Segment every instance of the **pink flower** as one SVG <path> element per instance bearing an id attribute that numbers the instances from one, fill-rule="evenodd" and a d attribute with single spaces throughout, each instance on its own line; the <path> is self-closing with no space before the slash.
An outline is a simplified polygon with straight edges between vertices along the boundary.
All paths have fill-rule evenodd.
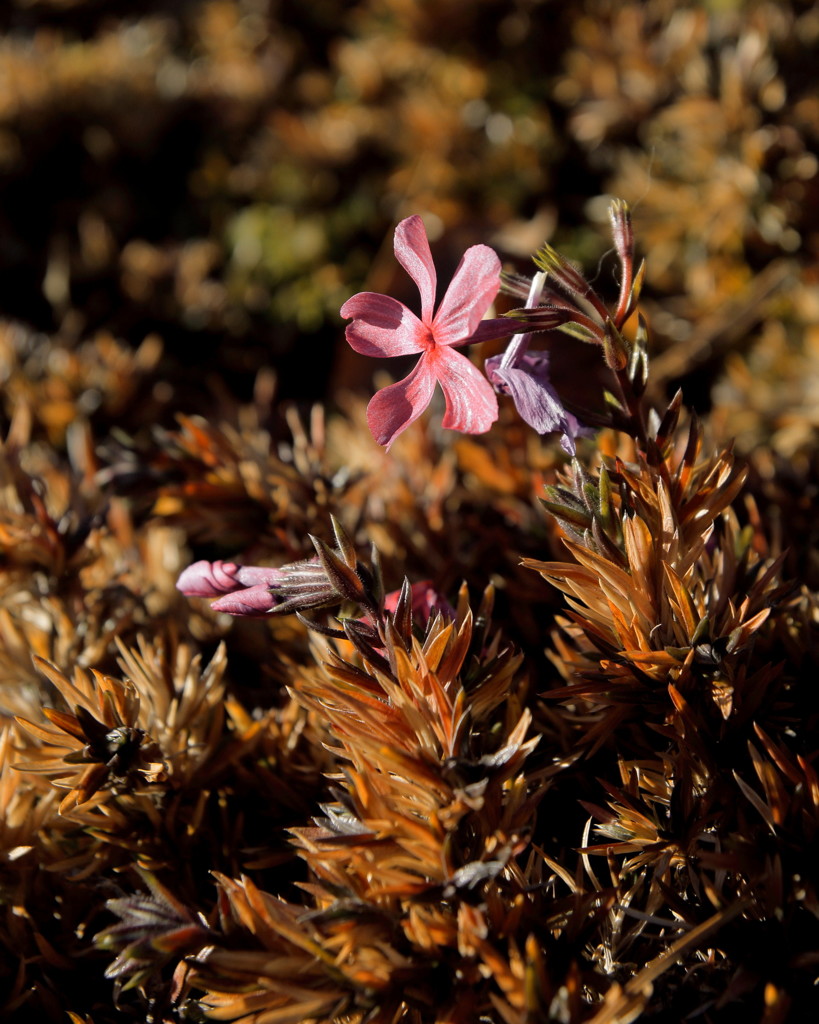
<path id="1" fill-rule="evenodd" d="M 423 222 L 419 216 L 412 216 L 399 223 L 395 231 L 394 247 L 396 258 L 416 283 L 421 295 L 421 318 L 416 317 L 404 304 L 386 295 L 364 292 L 351 297 L 341 309 L 341 316 L 353 319 L 346 329 L 347 342 L 358 352 L 373 357 L 392 357 L 421 352 L 421 360 L 406 378 L 379 391 L 370 401 L 367 412 L 369 426 L 376 442 L 389 447 L 396 437 L 422 414 L 431 400 L 437 380 L 447 400 L 443 426 L 471 434 L 487 431 L 498 415 L 497 399 L 490 384 L 466 357 L 454 351 L 453 347 L 509 336 L 518 328 L 508 319 L 481 320 L 499 290 L 501 264 L 496 253 L 484 244 L 471 247 L 464 255 L 438 309 L 434 310 L 437 278 Z"/>
<path id="2" fill-rule="evenodd" d="M 412 613 L 424 628 L 435 610 L 454 620 L 456 616 L 455 610 L 446 599 L 433 586 L 431 581 L 425 580 L 411 584 L 412 600 Z M 397 607 L 401 592 L 400 590 L 395 590 L 385 595 L 384 606 L 386 611 L 394 613 Z"/>

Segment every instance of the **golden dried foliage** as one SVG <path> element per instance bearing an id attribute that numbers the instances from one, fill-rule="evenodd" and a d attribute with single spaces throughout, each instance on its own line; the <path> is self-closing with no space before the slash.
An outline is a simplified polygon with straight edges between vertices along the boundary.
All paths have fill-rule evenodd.
<path id="1" fill-rule="evenodd" d="M 476 628 L 463 591 L 455 621 L 433 615 L 422 638 L 400 612 L 387 620 L 387 661 L 376 652 L 351 660 L 348 643 L 322 642 L 316 651 L 317 668 L 296 675 L 297 698 L 328 723 L 336 766 L 332 802 L 324 803 L 314 826 L 293 829 L 294 844 L 310 869 L 306 908 L 259 891 L 250 880 L 221 878 L 223 938 L 198 957 L 187 980 L 206 989 L 204 1004 L 213 1018 L 248 1023 L 255 1020 L 416 1019 L 469 1021 L 489 1011 L 516 1022 L 547 1007 L 559 985 L 534 975 L 515 937 L 531 931 L 550 943 L 565 928 L 566 900 L 542 897 L 543 858 L 530 844 L 536 808 L 558 765 L 526 774 L 526 765 L 539 739 L 529 735 L 533 718 L 525 705 L 525 682 L 520 676 L 520 657 L 486 635 L 492 595 L 486 594 Z M 593 902 L 578 895 L 577 912 L 591 912 Z M 252 936 L 261 949 L 246 946 Z"/>
<path id="2" fill-rule="evenodd" d="M 816 171 L 819 110 L 813 87 L 819 20 L 810 2 L 514 1 L 281 5 L 220 0 L 122 14 L 86 0 L 17 0 L 0 13 L 0 264 L 4 285 L 0 352 L 0 1016 L 9 1021 L 316 1024 L 625 1024 L 637 1018 L 794 1024 L 815 1020 L 819 924 L 817 435 Z M 369 367 L 336 351 L 339 305 L 360 287 L 401 294 L 382 245 L 396 219 L 423 212 L 443 274 L 468 244 L 488 240 L 521 269 L 532 251 L 554 286 L 584 284 L 574 338 L 547 337 L 557 389 L 605 430 L 566 468 L 559 448 L 524 430 L 508 407 L 487 437 L 453 439 L 430 420 L 414 423 L 387 457 L 369 439 L 363 401 L 345 388 L 369 382 Z M 283 566 L 315 555 L 308 594 L 294 601 L 301 616 L 231 621 L 174 589 L 190 558 Z M 605 219 L 605 191 L 630 199 L 646 271 L 621 276 L 618 307 L 611 313 L 557 247 L 606 278 L 605 239 L 585 222 Z M 384 593 L 406 579 L 459 603 L 413 619 L 408 584 L 388 608 Z M 325 387 L 331 403 L 298 412 L 284 397 L 317 398 Z M 627 211 L 613 213 L 621 271 Z M 668 397 L 680 383 L 699 418 Z"/>

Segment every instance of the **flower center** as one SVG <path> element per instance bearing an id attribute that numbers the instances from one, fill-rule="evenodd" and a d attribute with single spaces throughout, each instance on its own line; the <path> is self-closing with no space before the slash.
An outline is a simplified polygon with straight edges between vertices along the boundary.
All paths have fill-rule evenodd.
<path id="1" fill-rule="evenodd" d="M 426 351 L 434 349 L 436 345 L 434 334 L 431 328 L 425 324 L 424 327 L 424 333 L 418 337 L 418 342 L 421 349 Z"/>

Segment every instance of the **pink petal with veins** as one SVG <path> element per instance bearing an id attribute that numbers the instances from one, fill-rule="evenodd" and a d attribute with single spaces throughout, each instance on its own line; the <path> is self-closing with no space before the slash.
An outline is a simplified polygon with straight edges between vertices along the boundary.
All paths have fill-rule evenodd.
<path id="1" fill-rule="evenodd" d="M 268 588 L 280 581 L 284 575 L 281 570 L 273 567 L 241 566 L 230 562 L 200 560 L 187 567 L 180 575 L 176 585 L 179 590 L 188 596 L 205 597 L 210 598 L 232 593 L 252 586 L 263 585 Z"/>
<path id="2" fill-rule="evenodd" d="M 429 360 L 434 352 L 428 352 L 423 354 L 413 371 L 404 379 L 377 392 L 370 401 L 367 410 L 367 418 L 370 429 L 377 443 L 389 447 L 398 435 L 420 416 L 428 405 L 432 397 L 436 379 Z"/>
<path id="3" fill-rule="evenodd" d="M 250 566 L 238 566 L 235 578 L 246 588 L 261 585 L 268 587 L 274 586 L 287 577 L 287 573 L 278 568 L 272 567 Z"/>
<path id="4" fill-rule="evenodd" d="M 180 575 L 175 586 L 187 596 L 208 597 L 216 597 L 242 588 L 243 584 L 235 578 L 239 567 L 233 563 L 220 561 L 210 562 L 206 560 L 200 560 L 187 567 Z"/>
<path id="5" fill-rule="evenodd" d="M 278 602 L 276 597 L 271 594 L 267 586 L 259 584 L 235 593 L 228 594 L 213 602 L 211 607 L 214 611 L 223 612 L 234 615 L 255 617 L 264 615 L 270 612 Z"/>
<path id="6" fill-rule="evenodd" d="M 395 229 L 394 240 L 394 251 L 397 259 L 417 285 L 421 296 L 422 310 L 422 320 L 427 324 L 432 323 L 437 283 L 437 277 L 425 228 L 421 217 L 416 214 L 400 222 Z"/>
<path id="7" fill-rule="evenodd" d="M 433 329 L 437 345 L 450 345 L 467 342 L 496 296 L 499 289 L 501 264 L 498 256 L 492 249 L 484 245 L 476 245 L 466 251 L 447 290 L 433 321 Z"/>
<path id="8" fill-rule="evenodd" d="M 450 348 L 439 348 L 426 357 L 433 362 L 434 372 L 446 397 L 446 412 L 442 424 L 444 428 L 457 430 L 466 433 L 482 433 L 488 430 L 498 417 L 498 402 L 491 385 L 475 366 L 464 356 Z"/>
<path id="9" fill-rule="evenodd" d="M 430 332 L 404 304 L 391 297 L 371 292 L 363 292 L 353 296 L 340 308 L 341 317 L 354 318 L 346 328 L 346 339 L 354 350 L 364 355 L 375 357 L 389 357 L 405 355 L 422 351 L 430 342 Z"/>

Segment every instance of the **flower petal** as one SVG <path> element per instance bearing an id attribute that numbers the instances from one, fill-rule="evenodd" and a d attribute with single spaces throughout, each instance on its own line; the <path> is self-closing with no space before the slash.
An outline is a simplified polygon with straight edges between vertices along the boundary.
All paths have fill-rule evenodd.
<path id="1" fill-rule="evenodd" d="M 364 355 L 375 357 L 385 356 L 390 357 L 417 353 L 429 345 L 430 332 L 404 304 L 389 296 L 371 292 L 363 292 L 353 296 L 340 308 L 341 317 L 354 318 L 346 328 L 346 339 L 354 350 Z"/>
<path id="2" fill-rule="evenodd" d="M 422 320 L 427 324 L 432 323 L 437 283 L 437 277 L 425 228 L 421 217 L 416 214 L 400 222 L 396 228 L 394 238 L 394 251 L 397 259 L 417 285 L 421 296 L 422 310 Z"/>
<path id="3" fill-rule="evenodd" d="M 179 576 L 175 587 L 187 596 L 194 597 L 220 597 L 252 586 L 263 585 L 268 588 L 281 581 L 285 574 L 279 569 L 273 567 L 241 566 L 231 562 L 200 560 L 187 567 Z"/>
<path id="4" fill-rule="evenodd" d="M 527 353 L 521 357 L 517 366 L 501 368 L 502 355 L 492 357 L 485 362 L 487 375 L 499 391 L 511 395 L 522 419 L 541 434 L 559 431 L 564 435 L 562 440 L 563 448 L 574 454 L 574 431 L 569 421 L 569 415 L 562 405 L 549 379 L 549 365 L 548 356 L 542 353 Z"/>
<path id="5" fill-rule="evenodd" d="M 215 597 L 243 588 L 243 583 L 235 577 L 240 569 L 236 564 L 219 560 L 212 563 L 206 560 L 200 560 L 187 567 L 180 575 L 176 584 L 177 589 L 187 596 L 196 597 Z"/>
<path id="6" fill-rule="evenodd" d="M 520 331 L 520 324 L 507 317 L 499 317 L 480 321 L 468 340 L 470 344 L 474 344 L 509 337 Z"/>
<path id="7" fill-rule="evenodd" d="M 213 602 L 211 607 L 214 611 L 227 613 L 238 616 L 247 616 L 254 617 L 267 615 L 282 599 L 271 593 L 267 586 L 260 584 L 235 593 L 228 594 Z"/>
<path id="8" fill-rule="evenodd" d="M 458 430 L 465 433 L 482 433 L 488 430 L 498 417 L 498 403 L 492 387 L 475 366 L 464 356 L 448 348 L 436 348 L 426 357 L 442 388 L 446 399 L 446 413 L 442 422 L 444 428 Z"/>
<path id="9" fill-rule="evenodd" d="M 274 567 L 248 566 L 239 566 L 235 576 L 236 580 L 245 588 L 261 585 L 272 587 L 287 579 L 288 573 L 282 569 Z"/>
<path id="10" fill-rule="evenodd" d="M 411 373 L 401 381 L 382 389 L 373 396 L 367 408 L 368 423 L 376 442 L 389 448 L 397 436 L 421 415 L 431 400 L 435 384 L 435 375 L 431 368 L 429 360 L 432 353 L 425 353 Z"/>
<path id="11" fill-rule="evenodd" d="M 436 343 L 440 345 L 464 344 L 468 342 L 499 290 L 501 265 L 498 255 L 486 245 L 477 245 L 468 249 L 461 260 L 432 323 Z"/>

